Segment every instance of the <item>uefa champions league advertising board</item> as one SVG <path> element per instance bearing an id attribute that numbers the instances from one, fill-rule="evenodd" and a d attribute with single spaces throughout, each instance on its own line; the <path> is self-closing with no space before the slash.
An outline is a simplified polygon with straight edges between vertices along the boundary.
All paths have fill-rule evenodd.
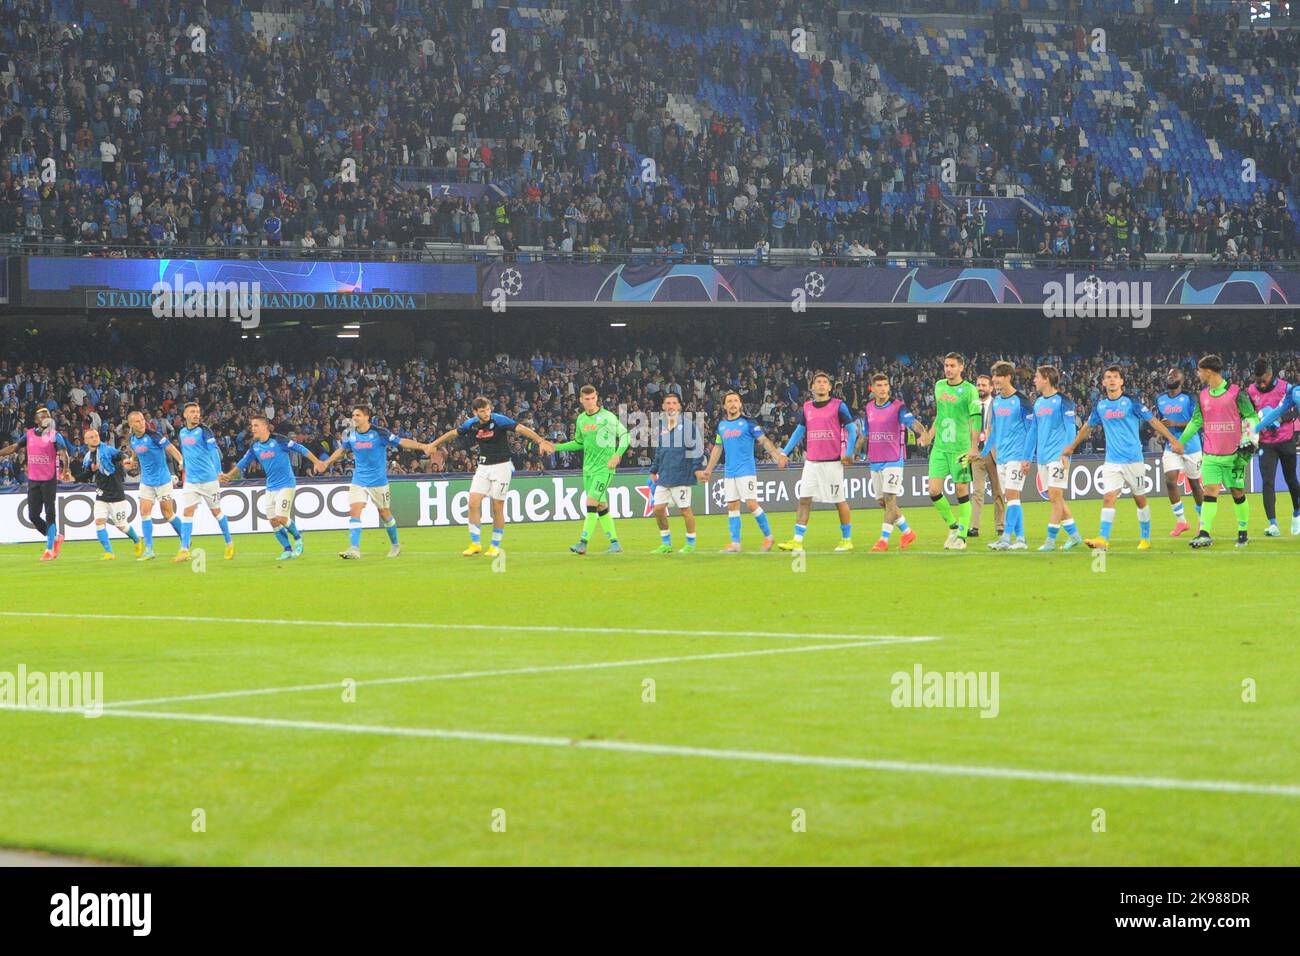
<path id="1" fill-rule="evenodd" d="M 401 527 L 444 527 L 467 525 L 470 476 L 424 478 L 411 476 L 392 480 L 392 509 Z M 568 472 L 541 476 L 520 474 L 513 479 L 506 503 L 506 520 L 514 524 L 582 519 L 582 475 Z M 310 481 L 299 483 L 294 507 L 297 524 L 303 531 L 346 530 L 349 514 L 347 481 Z M 266 515 L 267 494 L 262 483 L 250 482 L 223 486 L 220 504 L 234 534 L 269 533 L 273 530 Z M 58 495 L 58 524 L 70 542 L 95 538 L 93 515 L 94 489 L 89 486 L 66 486 Z M 793 463 L 785 469 L 760 468 L 756 496 L 767 512 L 794 512 L 799 498 L 801 464 Z M 610 489 L 610 509 L 618 520 L 652 516 L 652 497 L 646 473 L 624 472 L 616 475 Z M 22 488 L 0 495 L 0 544 L 43 541 L 31 525 Z M 1073 460 L 1068 499 L 1100 499 L 1101 458 Z M 875 482 L 864 464 L 845 468 L 847 501 L 854 510 L 877 510 Z M 925 459 L 913 459 L 906 464 L 901 507 L 929 507 Z M 720 476 L 693 488 L 692 507 L 699 514 L 721 514 L 727 510 Z M 1164 494 L 1160 455 L 1146 456 L 1147 494 L 1158 497 Z M 220 533 L 208 510 L 200 507 L 194 516 L 196 536 Z M 1031 465 L 1024 492 L 1025 501 L 1048 499 Z M 140 520 L 137 487 L 128 485 L 129 521 L 136 526 Z M 156 537 L 175 537 L 156 508 L 154 519 Z M 378 527 L 377 513 L 371 504 L 363 516 L 367 527 Z M 1251 469 L 1250 492 L 1259 489 L 1258 468 Z M 489 501 L 484 500 L 480 522 L 490 524 Z M 816 510 L 831 509 L 832 505 L 814 505 Z M 948 478 L 946 492 L 954 493 Z M 986 489 L 985 502 L 992 501 Z"/>

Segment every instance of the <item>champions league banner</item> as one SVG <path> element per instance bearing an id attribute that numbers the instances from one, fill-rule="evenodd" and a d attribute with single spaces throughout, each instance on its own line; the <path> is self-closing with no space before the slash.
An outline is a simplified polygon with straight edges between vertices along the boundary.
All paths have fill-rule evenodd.
<path id="1" fill-rule="evenodd" d="M 637 266 L 624 264 L 502 263 L 482 267 L 481 302 L 486 306 L 635 306 L 793 307 L 797 310 L 820 307 L 970 307 L 1027 308 L 1064 316 L 1102 317 L 1138 309 L 1243 308 L 1294 308 L 1300 306 L 1300 273 L 1247 271 L 1169 270 L 1074 272 L 1062 270 L 877 266 L 722 266 L 691 264 Z"/>
<path id="2" fill-rule="evenodd" d="M 391 483 L 392 508 L 401 528 L 466 526 L 471 475 L 447 477 L 395 477 Z M 569 472 L 545 475 L 516 475 L 504 504 L 508 524 L 559 521 L 577 521 L 583 518 L 583 487 L 580 473 Z M 311 481 L 299 483 L 295 503 L 296 522 L 303 531 L 346 531 L 349 517 L 348 482 Z M 272 532 L 266 513 L 267 497 L 263 484 L 250 482 L 222 486 L 221 506 L 235 535 Z M 757 499 L 766 512 L 795 512 L 801 490 L 801 464 L 793 463 L 786 468 L 764 467 L 758 472 Z M 93 514 L 94 490 L 91 486 L 68 486 L 58 494 L 58 523 L 68 541 L 92 541 L 95 537 Z M 650 518 L 654 512 L 647 474 L 623 471 L 611 482 L 609 505 L 617 519 Z M 0 495 L 0 544 L 44 542 L 30 522 L 23 489 Z M 1076 458 L 1072 464 L 1067 500 L 1098 499 L 1103 460 Z M 865 464 L 845 468 L 846 497 L 854 511 L 876 510 L 876 483 Z M 925 459 L 912 459 L 904 465 L 904 491 L 898 502 L 903 508 L 929 508 Z M 726 513 L 722 476 L 717 475 L 708 485 L 698 484 L 692 489 L 692 507 L 698 515 Z M 1157 498 L 1165 495 L 1160 455 L 1146 457 L 1146 493 Z M 1032 465 L 1022 494 L 1025 501 L 1047 500 L 1047 493 Z M 195 535 L 219 535 L 216 522 L 202 505 L 195 513 Z M 128 488 L 129 522 L 137 528 L 140 520 L 137 490 Z M 156 507 L 153 515 L 156 538 L 175 537 Z M 379 529 L 377 511 L 369 503 L 362 517 L 367 529 Z M 479 519 L 482 524 L 491 524 L 490 502 L 485 499 Z M 1260 484 L 1257 466 L 1251 470 L 1250 492 L 1257 491 Z M 126 540 L 113 528 L 109 532 L 118 550 Z M 831 510 L 834 505 L 814 504 L 814 510 Z M 950 479 L 944 486 L 949 495 L 955 493 Z M 985 503 L 991 505 L 992 498 L 986 486 Z M 1185 478 L 1184 494 L 1191 494 Z"/>

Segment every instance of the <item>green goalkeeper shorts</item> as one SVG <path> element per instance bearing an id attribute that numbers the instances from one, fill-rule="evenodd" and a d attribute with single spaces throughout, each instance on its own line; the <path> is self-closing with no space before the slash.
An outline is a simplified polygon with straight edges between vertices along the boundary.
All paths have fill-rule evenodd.
<path id="1" fill-rule="evenodd" d="M 1204 488 L 1209 488 L 1220 485 L 1229 489 L 1245 489 L 1245 480 L 1246 460 L 1242 455 L 1222 456 L 1207 454 L 1203 456 L 1201 481 Z"/>
<path id="2" fill-rule="evenodd" d="M 598 503 L 607 503 L 609 486 L 612 474 L 607 471 L 597 473 L 583 473 L 583 486 L 585 497 Z"/>
<path id="3" fill-rule="evenodd" d="M 955 484 L 970 483 L 972 479 L 970 464 L 961 465 L 959 459 L 963 452 L 935 450 L 931 451 L 928 468 L 927 477 L 941 479 L 951 476 Z"/>

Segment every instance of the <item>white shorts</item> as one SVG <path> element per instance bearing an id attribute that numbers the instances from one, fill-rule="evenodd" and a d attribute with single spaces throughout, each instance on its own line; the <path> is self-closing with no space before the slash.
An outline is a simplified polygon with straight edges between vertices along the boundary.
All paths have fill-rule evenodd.
<path id="1" fill-rule="evenodd" d="M 1148 493 L 1145 487 L 1146 467 L 1144 463 L 1112 463 L 1106 462 L 1102 469 L 1101 489 L 1104 494 L 1108 494 L 1114 491 L 1122 491 L 1126 486 L 1134 495 L 1144 495 Z"/>
<path id="2" fill-rule="evenodd" d="M 672 504 L 679 510 L 691 508 L 691 486 L 673 486 L 657 485 L 654 494 L 653 505 L 658 506 Z"/>
<path id="3" fill-rule="evenodd" d="M 481 464 L 477 466 L 470 487 L 470 493 L 486 495 L 494 500 L 505 500 L 508 492 L 514 469 L 513 462 L 506 461 L 492 464 Z"/>
<path id="4" fill-rule="evenodd" d="M 1023 491 L 1027 470 L 1020 462 L 997 462 L 998 477 L 1003 491 Z"/>
<path id="5" fill-rule="evenodd" d="M 293 505 L 296 494 L 296 487 L 288 487 L 266 492 L 265 500 L 266 517 L 271 518 L 283 518 L 292 520 L 293 514 Z"/>
<path id="6" fill-rule="evenodd" d="M 801 477 L 800 497 L 809 498 L 821 503 L 838 503 L 846 500 L 843 464 L 839 459 L 834 461 L 805 461 Z"/>
<path id="7" fill-rule="evenodd" d="M 1038 470 L 1044 490 L 1054 488 L 1064 490 L 1068 490 L 1068 469 L 1057 459 L 1039 466 Z"/>
<path id="8" fill-rule="evenodd" d="M 94 501 L 94 521 L 104 521 L 119 527 L 127 525 L 129 521 L 130 507 L 130 501 L 112 502 L 98 500 Z"/>
<path id="9" fill-rule="evenodd" d="M 1167 447 L 1162 454 L 1162 469 L 1165 474 L 1175 471 L 1182 472 L 1188 479 L 1199 480 L 1202 472 L 1202 452 L 1195 452 L 1178 455 Z"/>
<path id="10" fill-rule="evenodd" d="M 197 505 L 200 499 L 204 501 L 210 510 L 220 510 L 220 487 L 217 481 L 192 484 L 188 482 L 182 485 L 180 495 L 182 508 L 186 510 Z"/>
<path id="11" fill-rule="evenodd" d="M 353 505 L 371 502 L 380 510 L 389 510 L 391 498 L 390 491 L 390 485 L 386 484 L 381 486 L 360 486 L 352 483 L 349 487 L 349 504 Z"/>
<path id="12" fill-rule="evenodd" d="M 894 465 L 880 468 L 872 466 L 870 471 L 875 487 L 875 494 L 879 496 L 892 495 L 897 496 L 903 494 L 904 486 L 904 470 L 902 466 Z"/>
<path id="13" fill-rule="evenodd" d="M 755 475 L 744 475 L 733 477 L 725 477 L 723 483 L 725 503 L 756 500 L 757 495 L 756 490 L 757 480 Z"/>
<path id="14" fill-rule="evenodd" d="M 154 501 L 169 501 L 173 498 L 174 482 L 154 486 L 149 486 L 141 484 L 139 487 L 139 496 L 141 500 Z"/>

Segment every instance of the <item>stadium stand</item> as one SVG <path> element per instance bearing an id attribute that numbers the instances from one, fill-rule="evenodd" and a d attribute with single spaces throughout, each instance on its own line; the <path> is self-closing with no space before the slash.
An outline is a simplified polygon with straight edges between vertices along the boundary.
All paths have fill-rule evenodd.
<path id="1" fill-rule="evenodd" d="M 476 6 L 467 0 L 340 3 L 289 14 L 270 2 L 134 7 L 84 0 L 13 0 L 0 13 L 6 52 L 0 65 L 0 234 L 25 249 L 108 255 L 221 254 L 230 247 L 259 246 L 288 255 L 340 254 L 343 249 L 455 254 L 713 254 L 731 248 L 879 261 L 890 250 L 963 259 L 1018 253 L 1119 264 L 1175 252 L 1257 266 L 1296 258 L 1296 43 L 1290 30 L 1242 34 L 1225 14 L 1152 23 L 1149 3 L 1023 4 L 911 4 L 907 16 L 854 5 L 745 0 L 690 4 L 653 0 L 631 16 L 617 0 Z M 1085 28 L 1108 24 L 1109 52 L 1092 52 Z M 1258 161 L 1258 182 L 1243 182 L 1238 171 L 1247 151 Z M 484 23 L 505 29 L 506 51 L 494 51 Z M 794 50 L 785 24 L 806 24 L 806 44 Z M 958 160 L 957 183 L 940 182 L 942 159 Z M 208 54 L 192 51 L 194 28 L 203 29 Z M 44 160 L 54 160 L 57 182 L 40 179 Z M 357 183 L 346 182 L 345 159 L 356 160 Z M 966 14 L 918 19 L 916 9 Z M 655 163 L 653 183 L 642 180 L 647 158 Z"/>

